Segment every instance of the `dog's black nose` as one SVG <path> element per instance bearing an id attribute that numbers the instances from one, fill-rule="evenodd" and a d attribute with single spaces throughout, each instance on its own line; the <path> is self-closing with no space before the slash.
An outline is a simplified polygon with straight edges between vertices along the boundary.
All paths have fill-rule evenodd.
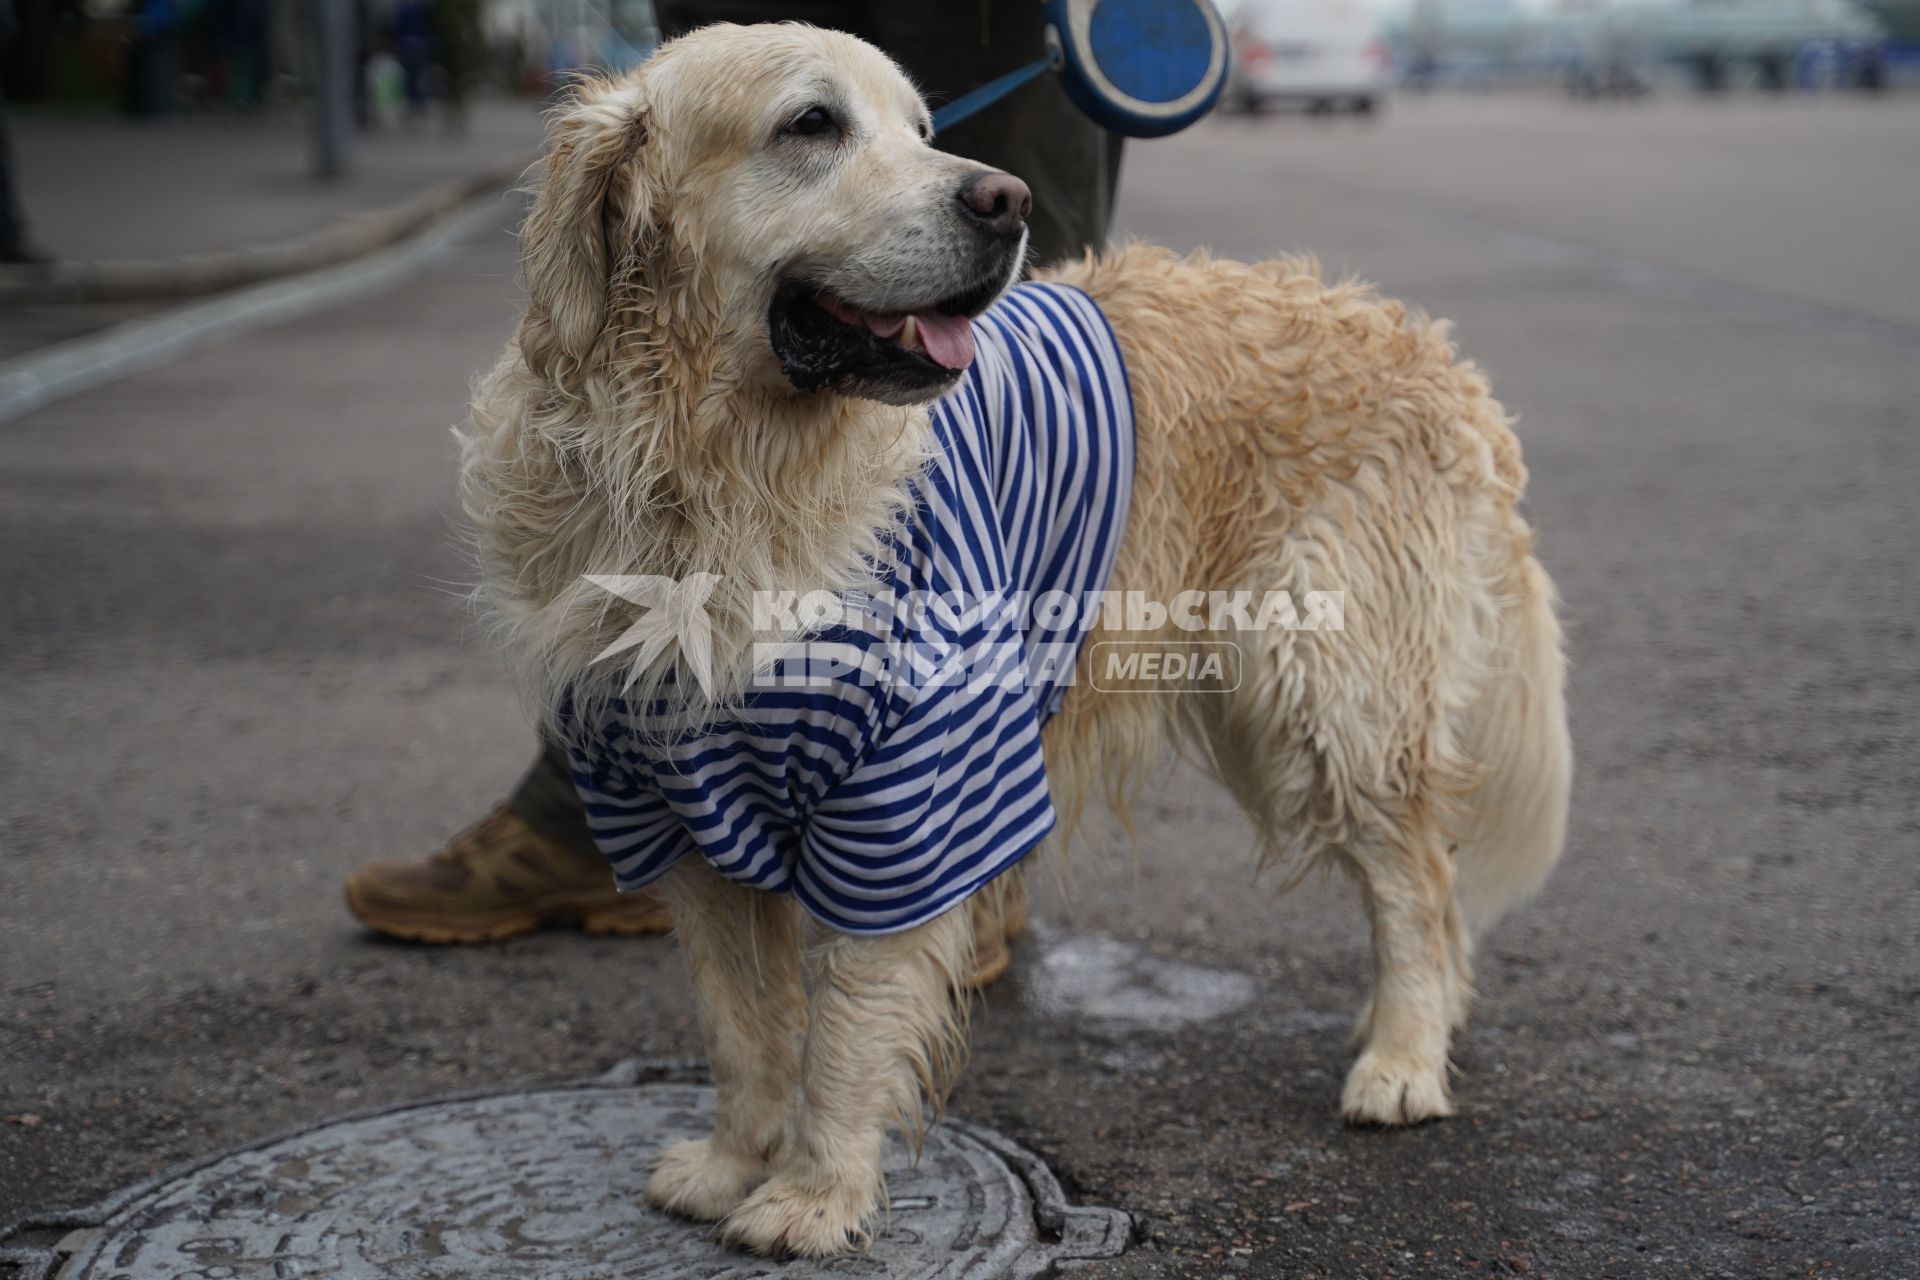
<path id="1" fill-rule="evenodd" d="M 1007 238 L 1017 237 L 1022 231 L 1032 206 L 1031 193 L 1025 182 L 1005 172 L 988 171 L 977 175 L 964 182 L 959 192 L 960 203 L 970 217 L 979 222 L 985 230 Z"/>

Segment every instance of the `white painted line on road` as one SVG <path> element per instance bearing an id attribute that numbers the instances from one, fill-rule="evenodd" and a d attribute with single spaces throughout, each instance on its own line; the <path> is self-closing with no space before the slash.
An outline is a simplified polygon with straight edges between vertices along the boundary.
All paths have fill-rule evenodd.
<path id="1" fill-rule="evenodd" d="M 349 263 L 251 287 L 60 343 L 0 364 L 0 423 L 8 422 L 53 402 L 174 361 L 200 347 L 375 293 L 426 267 L 463 238 L 497 216 L 503 192 L 482 197 L 410 240 Z"/>

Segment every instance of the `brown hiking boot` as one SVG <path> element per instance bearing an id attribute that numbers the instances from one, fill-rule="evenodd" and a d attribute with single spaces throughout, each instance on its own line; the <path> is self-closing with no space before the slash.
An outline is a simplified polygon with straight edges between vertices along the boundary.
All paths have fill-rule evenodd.
<path id="1" fill-rule="evenodd" d="M 511 809 L 503 804 L 424 860 L 375 862 L 350 874 L 344 887 L 350 912 L 372 929 L 405 940 L 433 943 L 467 943 L 495 941 L 557 923 L 575 924 L 594 934 L 635 935 L 662 933 L 671 927 L 670 917 L 653 892 L 617 893 L 611 869 L 597 856 L 584 855 L 541 836 Z"/>
<path id="2" fill-rule="evenodd" d="M 372 930 L 410 941 L 445 944 L 496 941 L 558 923 L 576 923 L 589 933 L 631 936 L 664 933 L 671 928 L 671 917 L 654 892 L 618 893 L 609 867 L 597 856 L 586 856 L 541 836 L 504 803 L 424 860 L 376 862 L 349 875 L 344 890 L 349 911 Z M 967 985 L 980 990 L 1004 975 L 1011 963 L 1009 944 L 1023 933 L 1028 915 L 1024 879 L 1017 869 L 997 878 L 968 901 L 975 938 L 975 965 Z"/>

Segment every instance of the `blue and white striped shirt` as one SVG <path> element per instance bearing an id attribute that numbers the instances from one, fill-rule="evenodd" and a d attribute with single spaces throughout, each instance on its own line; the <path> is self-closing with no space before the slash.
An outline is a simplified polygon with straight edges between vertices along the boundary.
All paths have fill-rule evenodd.
<path id="1" fill-rule="evenodd" d="M 726 877 L 763 890 L 791 892 L 808 912 L 839 931 L 880 935 L 916 926 L 952 908 L 1036 847 L 1056 823 L 1041 754 L 1040 728 L 1064 696 L 1124 530 L 1134 468 L 1134 423 L 1125 370 L 1110 328 L 1091 298 L 1067 286 L 1024 283 L 974 323 L 977 354 L 963 381 L 931 410 L 934 449 L 875 575 L 881 608 L 808 637 L 805 656 L 784 657 L 755 682 L 738 714 L 667 745 L 643 738 L 629 709 L 617 702 L 568 748 L 590 825 L 623 890 L 644 887 L 684 856 L 698 852 Z M 934 608 L 899 607 L 906 601 L 937 602 Z"/>

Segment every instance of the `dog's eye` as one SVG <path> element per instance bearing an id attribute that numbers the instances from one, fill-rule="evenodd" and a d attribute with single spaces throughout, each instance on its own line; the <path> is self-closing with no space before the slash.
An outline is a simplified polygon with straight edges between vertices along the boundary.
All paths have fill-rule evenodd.
<path id="1" fill-rule="evenodd" d="M 783 131 L 789 135 L 809 137 L 824 135 L 838 130 L 838 123 L 832 113 L 824 106 L 812 106 L 793 119 Z"/>

